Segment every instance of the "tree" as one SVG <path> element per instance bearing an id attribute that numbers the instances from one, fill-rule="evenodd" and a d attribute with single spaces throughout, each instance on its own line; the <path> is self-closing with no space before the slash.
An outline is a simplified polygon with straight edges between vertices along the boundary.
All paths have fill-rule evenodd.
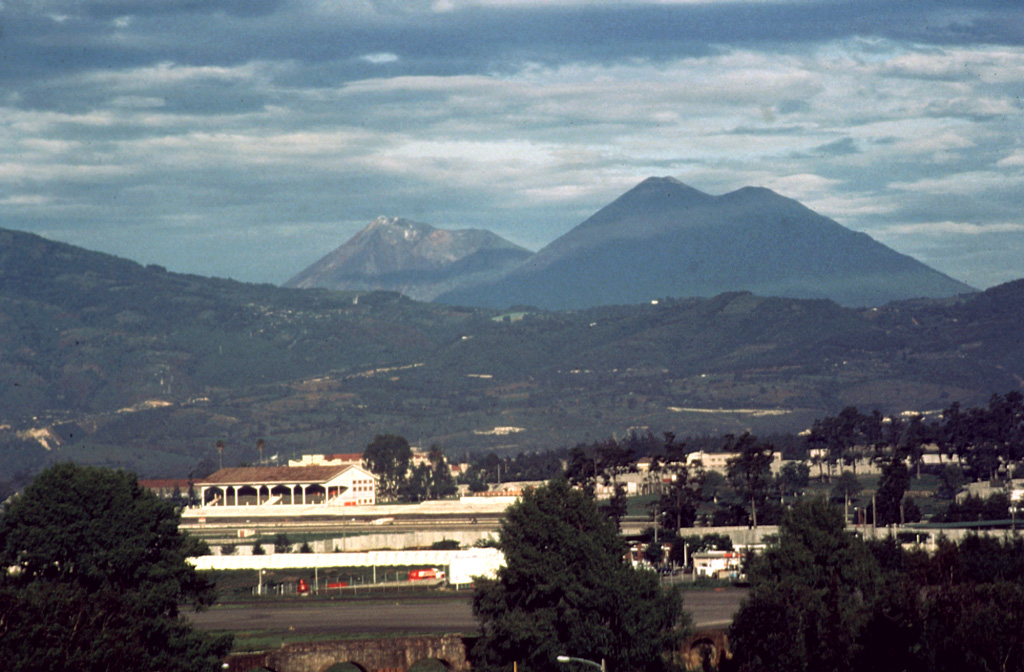
<path id="1" fill-rule="evenodd" d="M 944 500 L 953 500 L 965 483 L 966 479 L 960 466 L 952 463 L 947 463 L 943 467 L 939 475 L 940 482 L 935 494 L 936 498 Z"/>
<path id="2" fill-rule="evenodd" d="M 810 467 L 804 462 L 799 462 L 791 461 L 784 464 L 780 470 L 777 480 L 780 492 L 784 496 L 791 493 L 794 496 L 798 496 L 808 487 L 810 479 Z"/>
<path id="3" fill-rule="evenodd" d="M 876 525 L 881 526 L 904 523 L 903 499 L 910 482 L 910 473 L 904 461 L 898 453 L 884 460 L 875 501 L 876 506 L 872 514 Z"/>
<path id="4" fill-rule="evenodd" d="M 773 445 L 759 443 L 757 438 L 749 433 L 745 433 L 735 440 L 731 436 L 727 437 L 726 452 L 738 452 L 737 456 L 727 461 L 727 478 L 733 486 L 750 505 L 752 525 L 756 529 L 758 524 L 757 515 L 757 503 L 764 499 L 771 481 L 771 466 L 774 450 Z"/>
<path id="5" fill-rule="evenodd" d="M 428 495 L 429 499 L 449 498 L 457 493 L 457 488 L 444 454 L 440 447 L 434 443 L 427 454 L 430 462 L 430 469 Z"/>
<path id="6" fill-rule="evenodd" d="M 834 501 L 841 501 L 844 505 L 844 517 L 848 520 L 848 515 L 850 500 L 856 497 L 861 492 L 862 488 L 861 484 L 856 474 L 850 471 L 844 471 L 836 481 L 832 489 L 830 497 Z"/>
<path id="7" fill-rule="evenodd" d="M 195 572 L 185 559 L 208 551 L 204 544 L 178 531 L 179 518 L 173 506 L 139 485 L 133 474 L 61 463 L 39 474 L 32 484 L 6 505 L 0 519 L 0 598 L 0 654 L 8 670 L 219 670 L 221 659 L 230 649 L 230 637 L 214 637 L 194 631 L 179 613 L 179 604 L 190 602 L 197 607 L 209 605 L 214 599 L 213 585 Z"/>
<path id="8" fill-rule="evenodd" d="M 408 477 L 404 479 L 400 487 L 398 495 L 402 501 L 419 502 L 430 498 L 431 492 L 431 480 L 432 472 L 430 466 L 424 463 L 418 465 L 412 469 Z"/>
<path id="9" fill-rule="evenodd" d="M 626 485 L 619 483 L 614 486 L 612 494 L 606 503 L 599 508 L 609 519 L 613 521 L 618 529 L 622 520 L 628 512 L 628 499 Z"/>
<path id="10" fill-rule="evenodd" d="M 769 545 L 764 554 L 753 559 L 748 569 L 752 590 L 734 619 L 729 636 L 738 670 L 799 670 L 826 672 L 851 670 L 858 648 L 857 637 L 870 616 L 870 609 L 878 590 L 879 571 L 877 563 L 863 542 L 846 533 L 842 512 L 822 498 L 800 500 L 784 515 L 777 540 Z"/>
<path id="11" fill-rule="evenodd" d="M 405 482 L 412 457 L 412 450 L 407 440 L 403 437 L 390 434 L 377 435 L 364 451 L 363 458 L 369 470 L 379 477 L 378 494 L 384 501 L 397 499 L 402 486 Z"/>
<path id="12" fill-rule="evenodd" d="M 702 464 L 687 465 L 686 444 L 676 441 L 674 435 L 668 432 L 665 436 L 665 443 L 661 450 L 661 455 L 652 470 L 657 470 L 663 481 L 667 477 L 669 481 L 667 490 L 662 493 L 656 504 L 656 522 L 666 529 L 677 530 L 694 525 L 701 501 L 701 488 L 704 482 L 705 474 Z"/>
<path id="13" fill-rule="evenodd" d="M 662 590 L 654 572 L 633 569 L 625 558 L 626 548 L 613 523 L 601 513 L 592 497 L 571 487 L 563 478 L 525 493 L 520 501 L 509 508 L 501 530 L 499 545 L 507 562 L 495 579 L 479 580 L 473 603 L 474 613 L 480 621 L 482 634 L 473 652 L 476 666 L 511 670 L 516 662 L 528 669 L 555 669 L 558 654 L 607 661 L 608 669 L 621 671 L 666 669 L 669 655 L 688 626 L 677 592 Z"/>

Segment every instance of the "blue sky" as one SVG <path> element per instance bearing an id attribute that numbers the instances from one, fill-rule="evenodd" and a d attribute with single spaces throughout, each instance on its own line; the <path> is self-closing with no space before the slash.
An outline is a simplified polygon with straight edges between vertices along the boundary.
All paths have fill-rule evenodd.
<path id="1" fill-rule="evenodd" d="M 444 228 L 485 228 L 533 250 L 545 245 L 648 176 L 671 176 L 714 195 L 749 185 L 765 186 L 980 289 L 1024 276 L 1024 5 L 1015 1 L 664 0 L 660 2 L 500 0 L 0 0 L 0 224 L 177 271 L 280 284 L 381 215 L 410 218 Z"/>

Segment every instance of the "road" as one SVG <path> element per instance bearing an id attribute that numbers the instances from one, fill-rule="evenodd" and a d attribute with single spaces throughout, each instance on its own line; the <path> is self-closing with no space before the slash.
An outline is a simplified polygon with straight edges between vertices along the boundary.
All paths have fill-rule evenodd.
<path id="1" fill-rule="evenodd" d="M 312 600 L 307 603 L 294 600 L 281 602 L 269 597 L 266 601 L 216 607 L 203 612 L 187 614 L 199 629 L 241 632 L 320 634 L 333 632 L 339 635 L 456 632 L 472 633 L 479 625 L 473 617 L 468 593 L 466 599 L 425 599 L 407 598 L 372 600 L 339 599 L 334 601 Z M 724 627 L 728 624 L 747 591 L 740 588 L 725 588 L 716 590 L 685 591 L 684 608 L 691 613 L 698 628 Z"/>

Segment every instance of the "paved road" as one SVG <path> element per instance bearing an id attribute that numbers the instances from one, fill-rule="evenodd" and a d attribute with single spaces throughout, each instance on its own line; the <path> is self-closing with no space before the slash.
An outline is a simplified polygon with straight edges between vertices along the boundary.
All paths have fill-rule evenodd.
<path id="1" fill-rule="evenodd" d="M 261 602 L 219 607 L 196 614 L 188 614 L 197 628 L 207 630 L 222 630 L 238 632 L 253 632 L 315 634 L 334 632 L 340 635 L 451 632 L 475 632 L 478 625 L 472 614 L 468 594 L 467 599 L 419 600 L 414 598 L 406 599 L 312 601 L 305 603 L 298 601 L 281 602 L 271 599 Z M 745 589 L 726 588 L 717 590 L 687 591 L 684 595 L 684 608 L 693 614 L 696 627 L 721 627 L 728 624 L 746 593 Z"/>

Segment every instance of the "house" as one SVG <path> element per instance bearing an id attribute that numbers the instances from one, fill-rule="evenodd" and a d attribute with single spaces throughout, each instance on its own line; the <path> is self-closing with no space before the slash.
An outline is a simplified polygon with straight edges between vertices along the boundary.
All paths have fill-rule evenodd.
<path id="1" fill-rule="evenodd" d="M 686 457 L 686 464 L 688 468 L 694 468 L 699 463 L 705 471 L 714 471 L 722 474 L 726 474 L 728 470 L 728 461 L 739 457 L 741 453 L 736 453 L 696 451 L 689 453 Z M 781 452 L 776 451 L 772 455 L 772 460 L 770 468 L 773 475 L 777 475 L 781 469 L 783 461 Z"/>
<path id="2" fill-rule="evenodd" d="M 738 577 L 742 570 L 743 555 L 739 552 L 733 551 L 704 551 L 691 554 L 695 575 L 722 579 Z"/>
<path id="3" fill-rule="evenodd" d="M 376 501 L 376 477 L 361 466 L 350 464 L 345 466 L 326 465 L 275 467 L 241 467 L 221 469 L 195 484 L 202 506 L 250 507 L 295 506 L 343 506 L 374 505 Z"/>

